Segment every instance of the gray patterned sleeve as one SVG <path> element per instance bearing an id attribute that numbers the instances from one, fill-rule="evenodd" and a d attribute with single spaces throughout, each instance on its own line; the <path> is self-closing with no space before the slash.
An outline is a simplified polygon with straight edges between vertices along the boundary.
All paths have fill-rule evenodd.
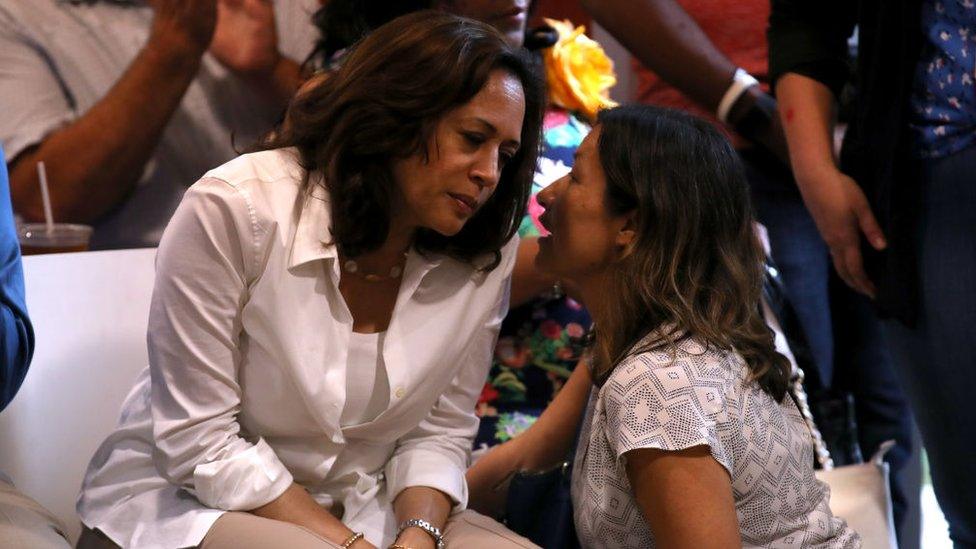
<path id="1" fill-rule="evenodd" d="M 645 448 L 676 451 L 702 445 L 708 446 L 712 456 L 732 475 L 731 449 L 725 449 L 719 434 L 722 425 L 728 423 L 726 392 L 727 379 L 714 368 L 717 361 L 710 353 L 691 355 L 679 352 L 677 359 L 665 353 L 651 351 L 634 356 L 619 364 L 601 390 L 607 429 L 607 437 L 612 450 L 619 459 L 632 450 Z"/>

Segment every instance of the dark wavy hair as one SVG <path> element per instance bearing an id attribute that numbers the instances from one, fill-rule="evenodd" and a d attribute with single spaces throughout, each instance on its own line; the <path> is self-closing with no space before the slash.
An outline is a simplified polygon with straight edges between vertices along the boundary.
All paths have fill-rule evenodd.
<path id="1" fill-rule="evenodd" d="M 320 34 L 312 52 L 304 65 L 319 68 L 328 66 L 330 61 L 336 53 L 350 47 L 378 27 L 398 17 L 423 10 L 434 9 L 438 3 L 436 0 L 330 0 L 313 14 L 312 19 Z M 526 30 L 525 48 L 532 51 L 553 45 L 558 38 L 556 31 L 547 25 Z M 529 6 L 530 15 L 534 10 L 536 1 L 530 1 Z"/>
<path id="2" fill-rule="evenodd" d="M 302 167 L 309 173 L 321 172 L 330 195 L 333 239 L 345 255 L 354 257 L 376 249 L 387 239 L 396 184 L 391 169 L 393 160 L 419 154 L 427 155 L 427 144 L 444 114 L 468 102 L 483 88 L 492 72 L 502 70 L 520 80 L 525 98 L 525 113 L 521 130 L 521 146 L 502 171 L 495 192 L 455 236 L 445 236 L 428 229 L 419 229 L 414 243 L 419 251 L 442 253 L 466 262 L 490 252 L 496 258 L 487 268 L 493 268 L 500 258 L 500 248 L 515 234 L 526 207 L 539 148 L 543 111 L 542 81 L 523 51 L 509 47 L 497 31 L 485 24 L 435 11 L 423 11 L 401 17 L 376 29 L 354 47 L 345 58 L 340 68 L 318 85 L 302 90 L 292 101 L 282 125 L 261 144 L 261 148 L 296 147 L 300 153 Z"/>
<path id="3" fill-rule="evenodd" d="M 717 349 L 738 351 L 761 388 L 780 402 L 785 395 L 790 371 L 789 360 L 774 350 L 773 335 L 759 313 L 763 274 L 764 252 L 754 231 L 751 202 L 742 166 L 728 140 L 706 121 L 677 111 L 647 106 L 623 106 L 599 112 L 599 158 L 607 180 L 605 203 L 613 215 L 635 212 L 637 238 L 623 259 L 614 264 L 608 295 L 614 297 L 606 318 L 600 318 L 595 341 L 594 379 L 601 385 L 617 363 L 632 353 L 667 347 L 688 336 Z M 639 348 L 634 347 L 649 334 L 648 342 Z"/>
<path id="4" fill-rule="evenodd" d="M 415 12 L 434 8 L 435 0 L 399 0 L 395 1 L 381 0 L 329 0 L 312 15 L 312 22 L 318 28 L 320 35 L 309 59 L 318 66 L 323 66 L 339 51 L 350 47 L 378 27 L 399 17 Z"/>

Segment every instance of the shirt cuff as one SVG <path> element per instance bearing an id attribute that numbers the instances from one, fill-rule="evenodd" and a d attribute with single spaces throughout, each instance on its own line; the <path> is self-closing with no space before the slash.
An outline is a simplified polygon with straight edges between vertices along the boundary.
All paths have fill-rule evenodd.
<path id="1" fill-rule="evenodd" d="M 406 488 L 417 486 L 429 487 L 445 493 L 455 503 L 451 513 L 464 510 L 467 504 L 468 494 L 464 468 L 444 454 L 422 449 L 414 449 L 393 457 L 386 466 L 387 489 L 392 501 Z"/>
<path id="2" fill-rule="evenodd" d="M 205 505 L 212 508 L 233 511 L 245 511 L 255 509 L 272 501 L 284 493 L 293 482 L 293 477 L 277 457 L 272 449 L 262 438 L 257 443 L 243 451 L 223 459 L 196 466 L 193 473 L 194 491 L 198 499 Z"/>

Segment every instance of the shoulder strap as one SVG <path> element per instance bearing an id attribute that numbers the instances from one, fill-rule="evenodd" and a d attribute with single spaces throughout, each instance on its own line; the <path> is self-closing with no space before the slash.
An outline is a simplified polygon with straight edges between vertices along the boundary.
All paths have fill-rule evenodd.
<path id="1" fill-rule="evenodd" d="M 803 387 L 804 373 L 802 369 L 796 367 L 788 392 L 807 426 L 814 444 L 815 458 L 823 470 L 830 470 L 834 468 L 834 464 L 827 447 L 820 432 L 816 426 L 812 413 L 810 409 L 807 396 Z"/>

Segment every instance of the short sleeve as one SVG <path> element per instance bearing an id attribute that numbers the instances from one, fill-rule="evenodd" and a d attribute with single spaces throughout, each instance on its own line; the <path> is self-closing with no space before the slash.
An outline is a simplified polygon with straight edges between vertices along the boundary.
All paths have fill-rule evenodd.
<path id="1" fill-rule="evenodd" d="M 769 57 L 768 81 L 774 86 L 780 77 L 789 72 L 800 74 L 827 85 L 838 97 L 848 75 L 848 38 L 852 35 L 856 22 L 858 3 L 841 0 L 829 0 L 818 2 L 811 2 L 807 0 L 772 0 L 767 37 Z"/>
<path id="2" fill-rule="evenodd" d="M 0 139 L 6 150 L 8 162 L 12 161 L 24 150 L 39 143 L 50 133 L 74 121 L 77 117 L 62 81 L 58 77 L 43 48 L 35 41 L 29 38 L 12 19 L 12 15 L 0 9 L 0 104 L 4 105 L 4 116 L 0 117 Z"/>
<path id="3" fill-rule="evenodd" d="M 678 451 L 702 445 L 709 447 L 711 454 L 732 476 L 731 454 L 724 446 L 719 435 L 720 425 L 729 421 L 723 378 L 711 376 L 702 369 L 700 363 L 709 359 L 707 354 L 697 357 L 684 357 L 661 364 L 650 352 L 634 356 L 619 364 L 601 390 L 608 439 L 611 450 L 618 459 L 631 450 L 642 449 L 655 449 L 667 451 Z"/>

